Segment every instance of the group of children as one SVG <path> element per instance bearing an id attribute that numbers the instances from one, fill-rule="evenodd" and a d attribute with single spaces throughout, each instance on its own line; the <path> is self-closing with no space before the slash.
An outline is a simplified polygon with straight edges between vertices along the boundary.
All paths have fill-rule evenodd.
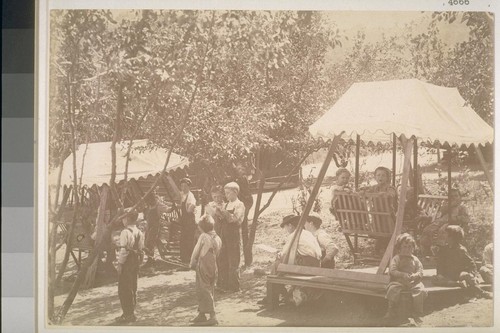
<path id="1" fill-rule="evenodd" d="M 240 236 L 240 228 L 245 212 L 245 208 L 242 202 L 238 200 L 239 186 L 236 182 L 230 182 L 223 187 L 215 185 L 211 191 L 213 201 L 206 206 L 206 212 L 197 223 L 198 232 L 194 248 L 190 253 L 189 268 L 196 271 L 196 289 L 199 303 L 198 314 L 192 321 L 196 326 L 211 326 L 219 324 L 215 315 L 214 294 L 216 285 L 223 290 L 234 291 L 239 290 Z M 119 275 L 118 292 L 123 312 L 116 320 L 121 323 L 128 323 L 136 321 L 134 312 L 136 300 L 138 272 L 143 259 L 144 249 L 148 257 L 148 264 L 153 256 L 154 242 L 146 237 L 148 241 L 145 248 L 145 237 L 137 226 L 138 213 L 134 211 L 129 211 L 123 221 L 124 227 L 120 236 L 120 254 L 118 260 L 118 271 Z M 146 197 L 147 208 L 144 214 L 150 224 L 145 234 L 157 232 L 159 226 L 159 213 L 163 210 L 153 195 Z"/>
<path id="2" fill-rule="evenodd" d="M 192 321 L 200 325 L 217 325 L 214 306 L 214 290 L 218 275 L 217 260 L 223 243 L 214 230 L 215 220 L 209 215 L 204 215 L 198 223 L 200 234 L 191 257 L 190 268 L 196 271 L 196 289 L 199 303 L 198 316 Z M 115 319 L 120 323 L 128 323 L 136 321 L 135 311 L 139 268 L 143 260 L 144 242 L 144 235 L 137 226 L 138 213 L 134 211 L 128 211 L 126 216 L 123 220 L 124 227 L 120 235 L 120 246 L 117 269 L 119 274 L 118 283 L 118 293 L 123 314 Z M 205 318 L 207 314 L 211 315 L 209 319 Z"/>
<path id="3" fill-rule="evenodd" d="M 423 273 L 423 265 L 414 254 L 416 243 L 413 237 L 407 233 L 398 236 L 394 249 L 396 253 L 390 262 L 389 271 L 391 281 L 387 287 L 386 297 L 389 303 L 387 312 L 384 318 L 390 320 L 397 317 L 397 309 L 400 305 L 402 291 L 410 292 L 412 297 L 412 315 L 416 322 L 420 322 L 423 311 L 424 300 L 427 295 L 422 281 Z M 438 247 L 437 252 L 436 274 L 433 278 L 433 283 L 438 286 L 460 286 L 466 289 L 472 297 L 492 298 L 492 294 L 480 288 L 476 264 L 462 244 L 464 237 L 463 229 L 456 225 L 448 225 L 445 229 L 445 241 L 443 246 Z M 484 280 L 491 283 L 492 270 L 490 250 L 492 254 L 492 244 L 489 244 L 485 250 L 488 254 L 484 265 L 480 270 Z"/>
<path id="4" fill-rule="evenodd" d="M 481 289 L 478 284 L 479 273 L 486 283 L 492 283 L 493 271 L 493 243 L 486 245 L 483 256 L 483 265 L 478 272 L 476 265 L 464 245 L 464 229 L 467 230 L 470 220 L 467 210 L 461 201 L 460 192 L 453 188 L 450 192 L 450 204 L 442 207 L 434 221 L 427 221 L 419 238 L 420 250 L 424 256 L 433 255 L 437 256 L 436 269 L 436 275 L 433 279 L 434 284 L 440 286 L 462 286 L 474 297 L 492 298 L 492 294 Z M 418 323 L 423 312 L 423 303 L 427 294 L 422 283 L 423 271 L 422 263 L 414 254 L 418 246 L 412 235 L 405 233 L 398 236 L 395 246 L 395 255 L 390 262 L 389 271 L 391 281 L 387 287 L 386 297 L 389 302 L 388 310 L 384 318 L 388 320 L 395 318 L 397 313 L 402 291 L 411 293 L 413 304 L 413 316 Z M 376 185 L 361 189 L 361 191 L 378 192 L 384 192 L 395 198 L 394 210 L 397 208 L 397 191 L 390 184 L 390 169 L 380 167 L 375 170 Z M 331 206 L 331 212 L 335 215 L 336 195 L 339 191 L 346 192 L 353 191 L 349 185 L 350 173 L 346 168 L 338 168 L 336 175 L 336 183 L 333 187 Z M 406 218 L 418 219 L 418 210 L 412 214 L 405 214 Z M 412 200 L 411 208 L 416 206 Z M 406 204 L 411 200 L 406 199 Z"/>
<path id="5" fill-rule="evenodd" d="M 214 301 L 215 287 L 239 289 L 239 268 L 240 252 L 239 231 L 245 208 L 238 198 L 239 185 L 235 183 L 228 183 L 224 188 L 217 186 L 212 188 L 212 201 L 206 207 L 206 213 L 198 222 L 199 235 L 191 257 L 189 267 L 196 271 L 196 289 L 198 297 L 198 315 L 192 321 L 194 325 L 207 326 L 217 325 Z M 433 279 L 434 285 L 449 286 L 462 286 L 474 297 L 492 298 L 492 294 L 481 289 L 478 283 L 479 273 L 485 282 L 492 282 L 493 270 L 492 261 L 493 245 L 489 243 L 484 252 L 484 266 L 478 271 L 475 263 L 464 246 L 464 229 L 457 222 L 443 223 L 437 221 L 442 237 L 439 243 L 433 245 L 433 254 L 437 256 L 436 275 Z M 422 282 L 423 274 L 423 265 L 414 253 L 418 246 L 412 235 L 404 233 L 397 238 L 389 268 L 390 282 L 387 287 L 386 297 L 389 303 L 385 319 L 390 320 L 396 318 L 402 292 L 411 293 L 412 303 L 412 316 L 418 323 L 423 313 L 423 304 L 427 294 Z M 143 259 L 144 237 L 136 225 L 138 213 L 130 211 L 124 221 L 124 228 L 120 236 L 120 252 L 118 260 L 119 283 L 118 291 L 123 313 L 116 321 L 123 322 L 132 322 L 136 320 L 134 313 L 139 266 Z M 332 239 L 321 226 L 322 222 L 321 217 L 314 215 L 308 216 L 299 238 L 296 255 L 296 265 L 331 268 L 335 268 L 335 257 L 339 250 Z M 275 262 L 271 269 L 271 274 L 276 273 L 277 267 L 290 246 L 301 216 L 290 215 L 283 218 L 281 226 L 288 234 L 283 251 L 279 252 Z M 281 292 L 284 301 L 291 301 L 297 306 L 307 299 L 314 298 L 314 291 L 304 288 L 291 288 L 287 290 L 284 286 Z M 389 185 L 390 173 L 387 168 L 378 168 L 375 172 L 377 183 L 376 187 L 364 188 L 365 191 L 384 191 L 396 197 L 395 190 Z M 334 213 L 336 191 L 352 191 L 348 185 L 350 174 L 346 169 L 339 169 L 332 195 L 332 213 Z M 459 206 L 460 202 L 459 198 L 451 203 L 453 221 L 461 221 L 466 215 Z M 267 303 L 266 298 L 259 303 Z M 424 246 L 428 245 L 424 237 Z"/>

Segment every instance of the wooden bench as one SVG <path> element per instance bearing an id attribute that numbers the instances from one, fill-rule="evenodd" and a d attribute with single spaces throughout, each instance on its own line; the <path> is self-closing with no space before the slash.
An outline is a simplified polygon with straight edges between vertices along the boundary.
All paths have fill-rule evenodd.
<path id="1" fill-rule="evenodd" d="M 374 274 L 376 267 L 354 270 L 343 270 L 284 264 L 279 264 L 276 274 L 267 275 L 267 298 L 271 309 L 277 308 L 279 304 L 280 285 L 286 285 L 344 292 L 375 297 L 385 298 L 387 285 L 390 281 L 389 275 L 385 274 Z M 434 269 L 426 269 L 422 280 L 425 289 L 429 295 L 433 294 L 437 296 L 447 294 L 462 294 L 467 291 L 459 286 L 437 286 L 433 284 Z M 484 290 L 491 291 L 493 285 L 482 282 L 479 286 Z"/>
<path id="2" fill-rule="evenodd" d="M 366 193 L 362 194 L 350 192 L 335 192 L 335 212 L 343 233 L 352 252 L 356 261 L 358 254 L 358 237 L 373 238 L 381 238 L 390 239 L 394 231 L 395 223 L 395 210 L 393 198 L 384 193 Z M 354 245 L 350 238 L 354 236 Z"/>
<path id="3" fill-rule="evenodd" d="M 447 197 L 445 196 L 423 195 L 419 195 L 418 198 L 417 204 L 420 210 L 420 213 L 431 218 L 431 222 L 435 220 L 441 208 L 447 199 Z"/>
<path id="4" fill-rule="evenodd" d="M 288 285 L 321 289 L 353 293 L 378 297 L 385 297 L 385 290 L 386 286 L 389 282 L 389 276 L 354 271 L 295 265 L 283 264 L 278 264 L 277 273 L 272 275 L 267 275 L 267 297 L 271 308 L 276 308 L 279 304 L 279 290 L 278 285 Z"/>

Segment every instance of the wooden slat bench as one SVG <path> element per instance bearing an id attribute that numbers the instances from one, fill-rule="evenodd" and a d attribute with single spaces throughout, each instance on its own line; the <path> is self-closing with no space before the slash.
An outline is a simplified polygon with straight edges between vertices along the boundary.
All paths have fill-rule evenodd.
<path id="1" fill-rule="evenodd" d="M 376 274 L 372 273 L 377 267 L 358 270 L 344 270 L 284 264 L 279 264 L 277 270 L 277 274 L 267 275 L 267 297 L 271 309 L 275 309 L 279 304 L 279 290 L 278 285 L 287 285 L 337 291 L 384 298 L 386 294 L 386 287 L 390 280 L 389 274 Z M 422 281 L 426 290 L 429 295 L 458 294 L 463 294 L 466 290 L 458 286 L 437 286 L 433 284 L 434 269 L 425 269 Z M 482 282 L 480 286 L 482 289 L 490 291 L 493 285 Z"/>
<path id="2" fill-rule="evenodd" d="M 431 222 L 435 220 L 441 208 L 447 199 L 447 197 L 445 196 L 423 195 L 419 195 L 417 203 L 421 213 L 426 216 L 431 217 Z"/>
<path id="3" fill-rule="evenodd" d="M 358 253 L 358 246 L 357 241 L 358 237 L 373 238 L 383 238 L 388 239 L 393 235 L 395 224 L 395 210 L 393 198 L 384 193 L 366 193 L 362 194 L 350 192 L 335 192 L 335 206 L 336 216 L 339 221 L 342 231 L 353 254 L 356 261 Z M 354 236 L 354 245 L 350 238 Z"/>
<path id="4" fill-rule="evenodd" d="M 347 292 L 378 297 L 385 297 L 385 288 L 389 281 L 390 276 L 344 270 L 284 264 L 279 264 L 276 274 L 267 276 L 267 297 L 270 302 L 270 306 L 273 308 L 277 307 L 279 303 L 279 292 L 278 285 L 288 285 L 315 288 L 325 290 L 329 290 Z"/>

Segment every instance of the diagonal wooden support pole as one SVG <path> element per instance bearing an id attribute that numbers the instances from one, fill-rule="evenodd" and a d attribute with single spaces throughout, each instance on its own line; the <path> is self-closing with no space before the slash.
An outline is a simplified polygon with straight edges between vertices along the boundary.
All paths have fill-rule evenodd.
<path id="1" fill-rule="evenodd" d="M 397 236 L 401 233 L 404 214 L 404 206 L 407 191 L 410 169 L 410 165 L 413 146 L 413 139 L 409 139 L 407 140 L 403 140 L 404 152 L 404 157 L 403 172 L 401 184 L 401 191 L 400 191 L 398 208 L 396 216 L 396 223 L 393 234 L 378 268 L 377 274 L 384 274 L 385 270 L 387 267 L 392 257 L 395 243 Z"/>
<path id="2" fill-rule="evenodd" d="M 282 262 L 290 264 L 294 264 L 295 260 L 296 253 L 298 245 L 298 241 L 302 230 L 305 224 L 306 219 L 310 212 L 317 196 L 323 180 L 334 153 L 337 149 L 338 144 L 340 140 L 341 133 L 334 137 L 330 146 L 328 153 L 320 171 L 317 178 L 313 189 L 310 195 L 307 203 L 301 216 L 300 220 L 296 229 L 294 233 L 292 241 L 290 242 L 290 246 L 286 249 L 284 249 L 284 256 Z"/>
<path id="3" fill-rule="evenodd" d="M 482 153 L 480 149 L 477 145 L 474 145 L 475 150 L 479 161 L 483 169 L 489 184 L 492 190 L 494 191 L 494 184 L 493 177 L 490 172 L 487 166 L 486 162 Z"/>

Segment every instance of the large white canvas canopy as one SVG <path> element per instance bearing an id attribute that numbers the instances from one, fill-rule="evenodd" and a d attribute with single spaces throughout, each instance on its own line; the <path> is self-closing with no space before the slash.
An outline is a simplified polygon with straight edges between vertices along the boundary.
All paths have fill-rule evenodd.
<path id="1" fill-rule="evenodd" d="M 80 183 L 80 177 L 82 174 L 82 185 L 91 186 L 95 184 L 99 186 L 103 184 L 109 184 L 111 176 L 111 142 L 101 142 L 97 143 L 82 144 L 77 147 L 76 159 L 78 183 Z M 133 179 L 137 180 L 158 174 L 163 168 L 169 150 L 157 147 L 152 149 L 148 144 L 148 140 L 134 140 L 132 146 L 128 168 L 128 179 Z M 128 148 L 129 140 L 116 144 L 116 181 L 117 183 L 124 179 L 126 160 L 126 153 Z M 64 162 L 61 185 L 71 186 L 73 183 L 73 156 L 69 155 Z M 172 152 L 167 168 L 167 172 L 186 167 L 189 163 L 188 159 Z M 57 176 L 58 170 L 54 170 L 49 178 L 51 185 L 57 184 Z"/>
<path id="2" fill-rule="evenodd" d="M 494 135 L 493 128 L 480 118 L 473 109 L 468 106 L 456 88 L 443 87 L 434 85 L 415 79 L 355 83 L 348 90 L 330 109 L 309 128 L 311 134 L 315 137 L 330 139 L 344 131 L 344 138 L 355 140 L 358 133 L 364 142 L 372 142 L 376 143 L 389 141 L 392 132 L 398 136 L 403 135 L 408 138 L 415 136 L 419 142 L 433 142 L 438 141 L 442 144 L 465 146 L 492 143 Z"/>

